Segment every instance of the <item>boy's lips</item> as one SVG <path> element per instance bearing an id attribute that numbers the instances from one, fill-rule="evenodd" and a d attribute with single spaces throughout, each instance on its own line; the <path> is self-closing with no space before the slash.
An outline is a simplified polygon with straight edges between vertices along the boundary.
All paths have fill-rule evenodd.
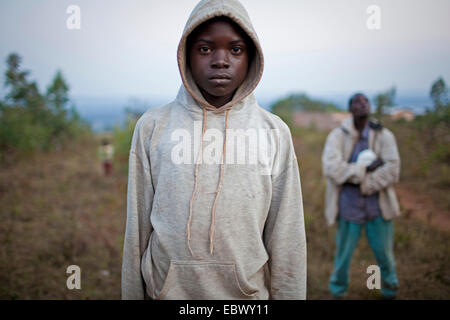
<path id="1" fill-rule="evenodd" d="M 211 76 L 207 79 L 211 82 L 215 84 L 226 84 L 230 82 L 231 81 L 231 77 L 227 74 L 216 74 Z"/>
<path id="2" fill-rule="evenodd" d="M 214 74 L 209 77 L 209 79 L 231 79 L 231 76 L 229 74 L 223 73 L 217 73 L 219 74 Z"/>
<path id="3" fill-rule="evenodd" d="M 227 84 L 231 82 L 231 79 L 221 78 L 214 78 L 209 80 L 210 82 L 216 85 L 222 85 Z"/>

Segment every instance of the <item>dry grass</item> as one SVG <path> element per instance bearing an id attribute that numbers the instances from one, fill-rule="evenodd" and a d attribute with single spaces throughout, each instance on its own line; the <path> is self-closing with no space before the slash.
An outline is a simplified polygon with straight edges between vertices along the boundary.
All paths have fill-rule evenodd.
<path id="1" fill-rule="evenodd" d="M 409 215 L 405 215 L 395 221 L 395 252 L 400 288 L 398 292 L 398 299 L 450 299 L 450 233 L 446 231 L 440 231 L 428 223 Z M 335 247 L 335 238 L 336 226 L 327 227 L 323 213 L 323 204 L 325 188 L 325 181 L 322 176 L 320 159 L 327 132 L 322 132 L 311 129 L 305 129 L 293 128 L 294 143 L 299 161 L 304 199 L 304 204 L 308 251 L 308 299 L 326 299 L 330 297 L 328 290 L 328 281 L 331 274 Z M 376 263 L 374 256 L 363 233 L 353 258 L 350 271 L 350 283 L 347 299 L 377 299 L 381 297 L 377 290 L 372 291 L 367 289 L 366 282 L 369 275 L 365 273 L 368 266 Z M 414 160 L 406 154 L 402 154 L 403 166 L 408 168 Z M 442 194 L 446 190 L 434 188 L 428 190 L 427 193 Z M 396 138 L 401 145 L 404 137 L 400 136 Z M 421 188 L 426 190 L 426 185 Z"/>
<path id="2" fill-rule="evenodd" d="M 101 165 L 97 158 L 97 144 L 88 140 L 68 147 L 64 150 L 47 154 L 40 154 L 0 171 L 0 298 L 13 299 L 120 299 L 120 267 L 125 215 L 125 205 L 126 177 L 115 175 L 106 179 L 102 176 Z M 82 290 L 68 290 L 66 286 L 66 269 L 71 264 L 80 265 L 82 277 Z"/>
<path id="3" fill-rule="evenodd" d="M 120 299 L 120 279 L 121 259 L 126 209 L 126 174 L 117 169 L 112 177 L 103 178 L 100 163 L 96 157 L 98 141 L 86 141 L 68 146 L 59 152 L 38 155 L 0 170 L 0 299 Z M 398 299 L 450 299 L 450 266 L 449 233 L 440 231 L 420 220 L 405 216 L 396 221 L 395 249 L 400 287 Z M 320 157 L 326 133 L 303 129 L 294 129 L 293 134 L 301 171 L 308 244 L 308 299 L 327 299 L 329 295 L 327 287 L 333 261 L 335 228 L 326 227 L 323 215 L 323 204 L 325 185 L 321 174 Z M 351 280 L 348 299 L 371 299 L 379 297 L 378 293 L 365 288 L 367 276 L 365 272 L 368 265 L 376 264 L 366 240 L 362 238 L 354 256 L 351 268 Z M 80 265 L 82 272 L 81 290 L 67 290 L 66 285 L 66 267 L 72 264 Z"/>

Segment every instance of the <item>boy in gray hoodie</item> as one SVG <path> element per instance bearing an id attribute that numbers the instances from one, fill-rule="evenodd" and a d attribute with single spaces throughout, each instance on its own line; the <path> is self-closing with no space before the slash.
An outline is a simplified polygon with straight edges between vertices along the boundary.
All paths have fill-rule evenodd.
<path id="1" fill-rule="evenodd" d="M 280 118 L 258 106 L 253 92 L 261 78 L 263 70 L 263 55 L 258 39 L 245 9 L 237 0 L 203 0 L 195 7 L 188 20 L 178 47 L 178 64 L 183 83 L 175 100 L 170 104 L 147 111 L 137 122 L 130 151 L 127 203 L 127 219 L 124 243 L 122 274 L 122 299 L 306 299 L 306 244 L 299 170 L 289 128 Z M 260 149 L 272 151 L 269 156 L 260 157 Z M 253 142 L 257 141 L 257 161 L 252 161 L 255 150 Z"/>

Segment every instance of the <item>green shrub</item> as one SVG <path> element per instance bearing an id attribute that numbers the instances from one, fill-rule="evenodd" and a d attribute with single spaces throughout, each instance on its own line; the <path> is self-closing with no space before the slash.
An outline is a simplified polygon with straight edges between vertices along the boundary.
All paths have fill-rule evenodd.
<path id="1" fill-rule="evenodd" d="M 29 72 L 20 70 L 21 59 L 17 54 L 12 54 L 7 57 L 6 85 L 9 89 L 4 101 L 0 101 L 0 162 L 11 161 L 21 156 L 42 150 L 46 151 L 72 140 L 90 131 L 90 126 L 80 118 L 74 107 L 68 108 L 69 100 L 68 93 L 69 87 L 66 83 L 60 71 L 57 72 L 45 95 L 41 94 L 36 83 L 27 79 Z"/>

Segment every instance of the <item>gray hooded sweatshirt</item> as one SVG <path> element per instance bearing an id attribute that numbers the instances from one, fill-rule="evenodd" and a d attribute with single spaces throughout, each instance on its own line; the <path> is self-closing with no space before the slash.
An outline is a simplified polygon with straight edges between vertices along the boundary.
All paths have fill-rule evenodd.
<path id="1" fill-rule="evenodd" d="M 253 93 L 263 73 L 263 56 L 261 47 L 247 13 L 237 0 L 203 0 L 195 7 L 188 20 L 178 47 L 178 62 L 183 84 L 176 98 L 172 103 L 148 111 L 137 121 L 130 150 L 126 229 L 124 243 L 122 273 L 122 299 L 306 299 L 306 245 L 301 188 L 298 165 L 289 128 L 280 118 L 260 107 Z M 247 76 L 229 103 L 217 108 L 207 103 L 194 81 L 186 61 L 186 41 L 189 34 L 202 23 L 216 16 L 227 16 L 239 25 L 249 36 L 256 46 L 256 53 L 250 64 Z M 240 136 L 236 132 L 249 134 L 243 138 L 252 138 L 251 133 L 260 133 L 258 139 L 266 133 L 266 150 L 272 151 L 265 161 L 249 162 L 251 149 L 242 163 L 232 156 Z M 211 146 L 215 143 L 221 147 L 211 152 Z M 213 156 L 217 161 L 207 161 L 208 154 Z"/>

